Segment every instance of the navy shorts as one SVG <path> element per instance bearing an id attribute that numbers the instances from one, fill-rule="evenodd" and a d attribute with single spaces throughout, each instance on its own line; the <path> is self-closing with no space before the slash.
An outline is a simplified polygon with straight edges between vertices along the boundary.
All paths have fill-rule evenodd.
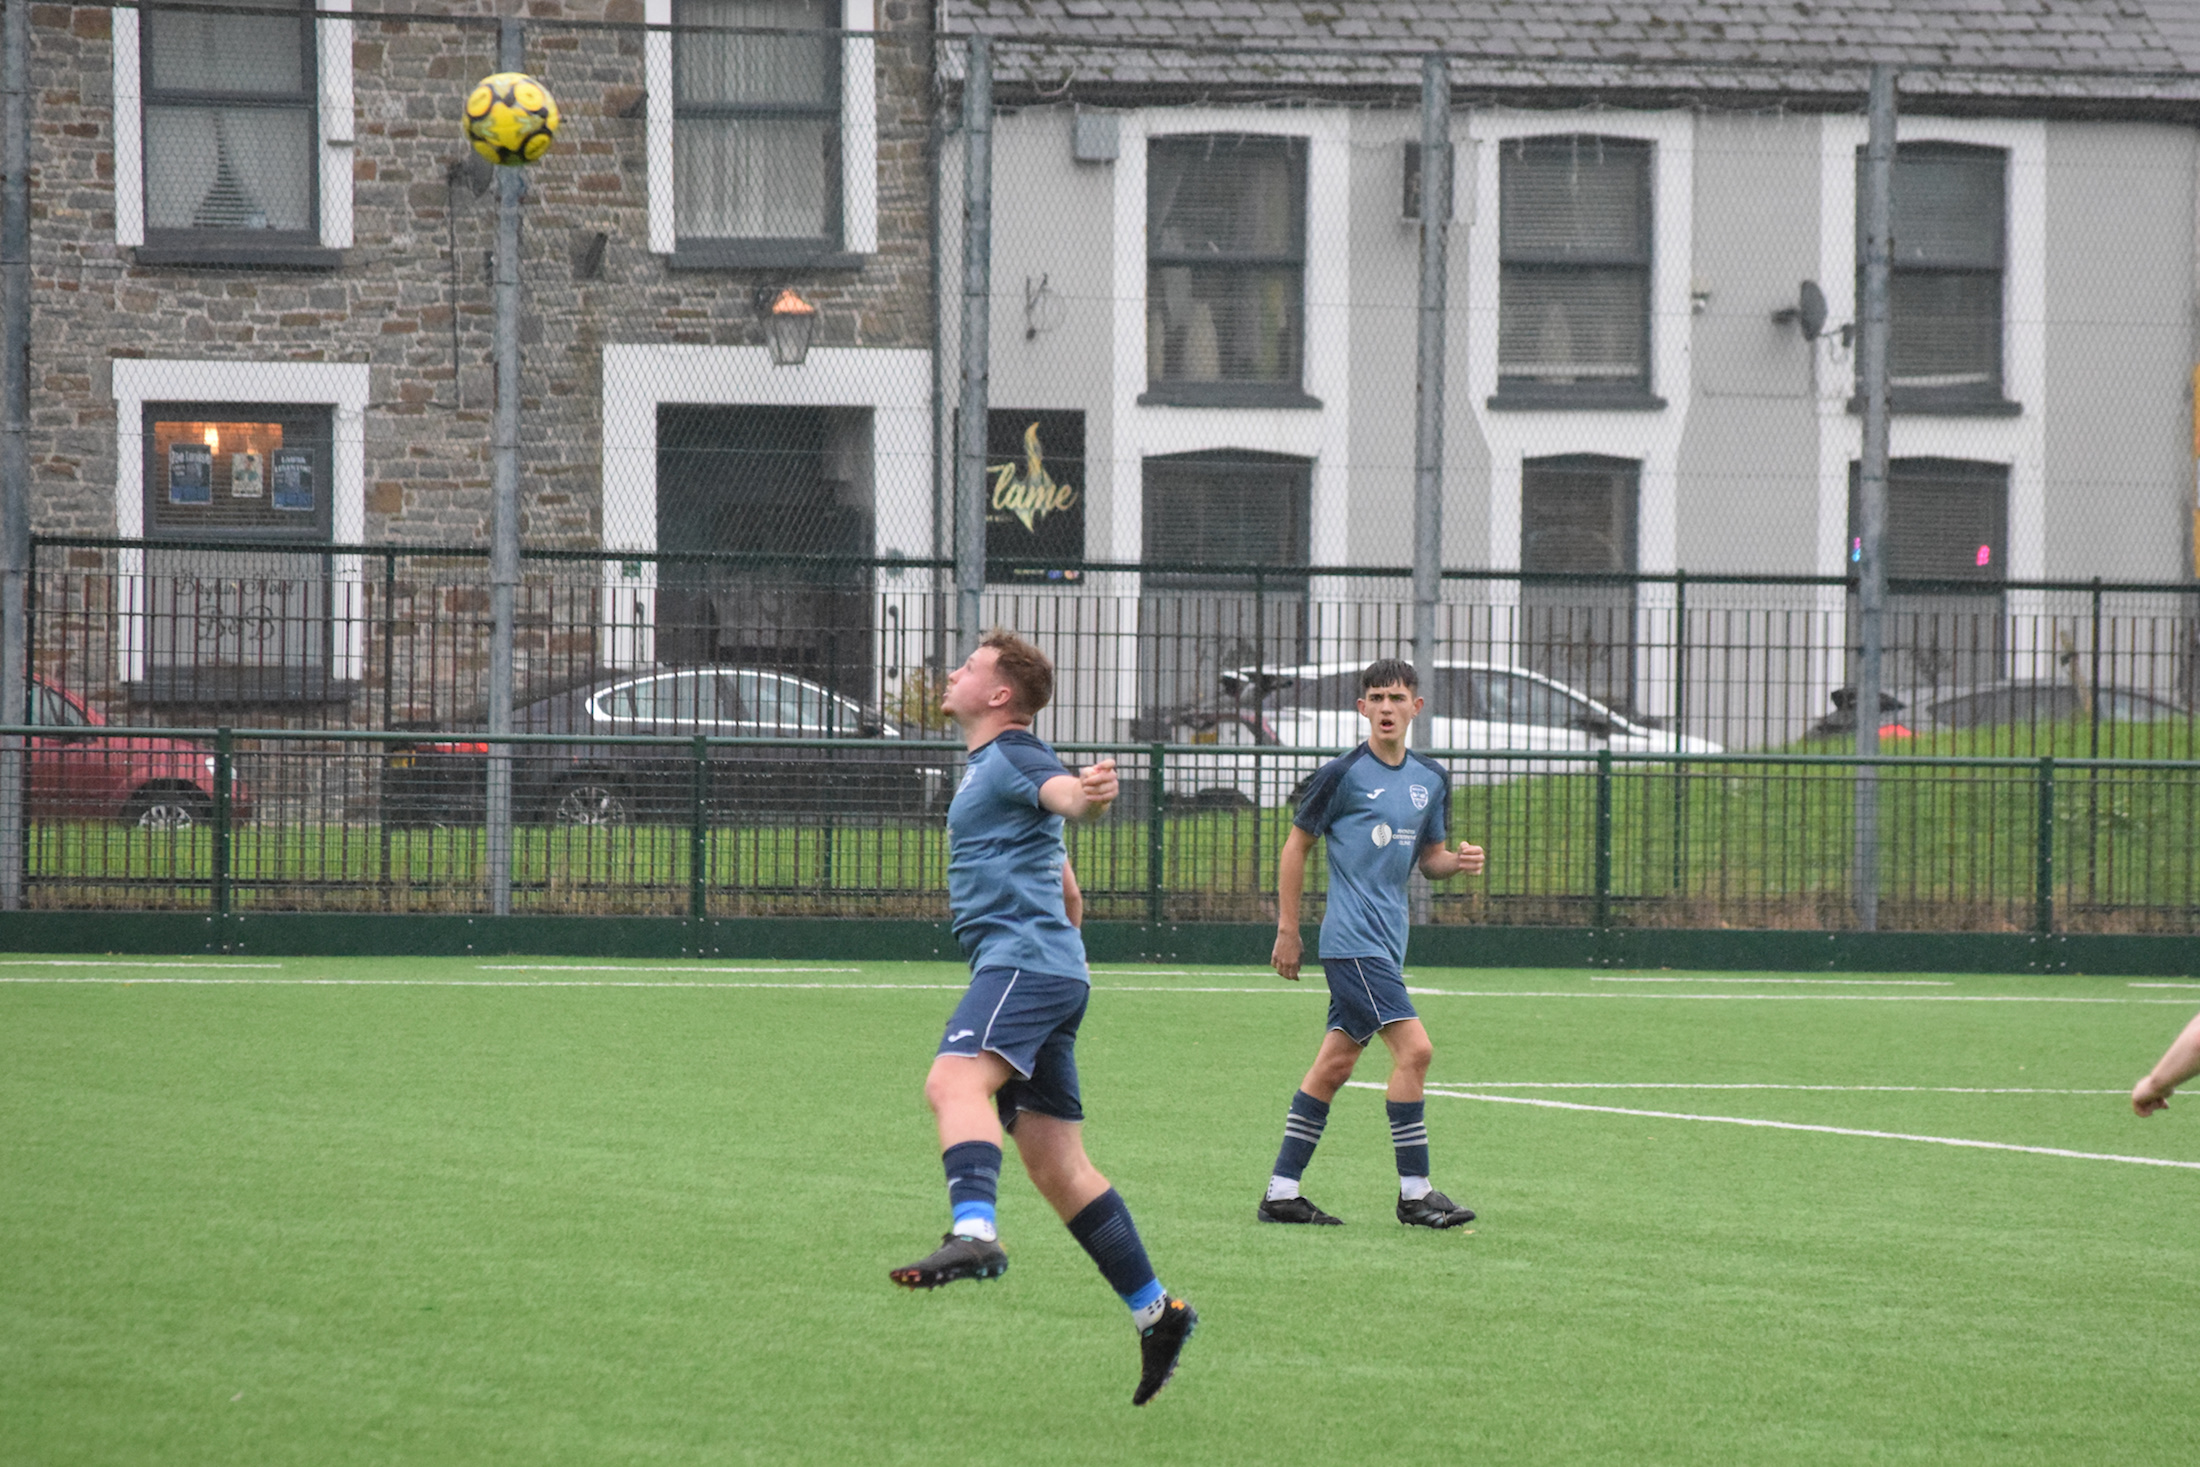
<path id="1" fill-rule="evenodd" d="M 1385 957 L 1324 958 L 1322 962 L 1331 996 L 1327 1028 L 1345 1033 L 1356 1043 L 1365 1046 L 1380 1029 L 1396 1021 L 1419 1018 L 1405 988 L 1402 972 Z"/>
<path id="2" fill-rule="evenodd" d="M 1005 1128 L 1012 1130 L 1017 1113 L 1026 1110 L 1067 1121 L 1084 1120 L 1073 1046 L 1089 999 L 1090 985 L 1083 979 L 1013 968 L 989 967 L 974 972 L 968 989 L 948 1021 L 938 1054 L 975 1057 L 986 1050 L 1005 1058 L 1016 1073 L 994 1096 Z"/>

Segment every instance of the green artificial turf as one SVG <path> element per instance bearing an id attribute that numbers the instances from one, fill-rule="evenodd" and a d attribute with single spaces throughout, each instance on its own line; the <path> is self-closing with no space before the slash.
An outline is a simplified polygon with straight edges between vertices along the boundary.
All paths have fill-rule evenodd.
<path id="1" fill-rule="evenodd" d="M 1407 1232 L 1392 1221 L 1393 1167 L 1378 1093 L 1343 1093 L 1305 1187 L 1347 1227 L 1293 1230 L 1252 1221 L 1289 1096 L 1321 1032 L 1321 989 L 1248 970 L 1101 972 L 1081 1043 L 1090 1152 L 1130 1201 L 1164 1279 L 1204 1315 L 1179 1377 L 1149 1408 L 1130 1408 L 1137 1348 L 1123 1309 L 1011 1163 L 1002 1182 L 1007 1278 L 911 1296 L 884 1275 L 936 1242 L 946 1205 L 920 1081 L 963 975 L 944 965 L 872 965 L 852 972 L 616 971 L 568 960 L 285 960 L 276 968 L 40 967 L 9 959 L 0 989 L 0 1463 L 614 1463 L 2068 1462 L 2181 1459 L 2200 1411 L 2200 1170 L 1431 1096 L 1436 1181 L 1484 1213 L 1470 1233 Z M 2118 1095 L 1620 1088 L 1625 1083 L 2126 1089 L 2200 1002 L 2200 991 L 2095 979 L 1971 978 L 1865 983 L 1560 972 L 1416 971 L 1442 1088 L 1681 1114 L 1753 1118 L 2200 1162 L 2200 1095 L 2142 1123 Z M 2105 1003 L 1947 1002 L 2001 996 Z"/>

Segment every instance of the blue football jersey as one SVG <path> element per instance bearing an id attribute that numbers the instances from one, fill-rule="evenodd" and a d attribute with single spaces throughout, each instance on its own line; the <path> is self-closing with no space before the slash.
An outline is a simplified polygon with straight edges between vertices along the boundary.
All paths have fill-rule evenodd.
<path id="1" fill-rule="evenodd" d="M 1049 746 L 1025 729 L 1010 729 L 970 754 L 948 814 L 950 845 L 949 894 L 954 934 L 974 968 L 1007 967 L 1090 980 L 1080 933 L 1066 918 L 1062 876 L 1066 858 L 1062 818 L 1040 805 L 1039 790 L 1049 778 L 1069 773 Z"/>
<path id="2" fill-rule="evenodd" d="M 1407 882 L 1419 850 L 1445 840 L 1448 830 L 1448 776 L 1441 766 L 1409 750 L 1401 766 L 1387 766 L 1364 744 L 1323 766 L 1311 779 L 1294 824 L 1314 835 L 1326 837 L 1329 877 L 1326 910 L 1320 937 L 1321 958 L 1384 957 L 1403 967 L 1408 937 Z"/>

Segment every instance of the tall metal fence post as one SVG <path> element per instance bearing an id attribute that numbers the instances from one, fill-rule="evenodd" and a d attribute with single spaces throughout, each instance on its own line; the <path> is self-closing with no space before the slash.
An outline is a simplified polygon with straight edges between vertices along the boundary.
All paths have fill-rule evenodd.
<path id="1" fill-rule="evenodd" d="M 1894 71 L 1882 63 L 1870 69 L 1867 159 L 1858 206 L 1862 215 L 1864 239 L 1858 366 L 1863 426 L 1859 486 L 1858 603 L 1861 647 L 1855 693 L 1857 755 L 1864 761 L 1879 754 L 1886 575 L 1884 556 L 1890 419 L 1889 370 L 1892 171 L 1895 157 L 1896 125 Z M 1878 768 L 1867 761 L 1856 769 L 1854 810 L 1854 885 L 1857 926 L 1864 931 L 1877 930 L 1880 858 Z"/>
<path id="2" fill-rule="evenodd" d="M 231 874 L 232 794 L 234 775 L 234 730 L 225 726 L 216 729 L 213 777 L 213 804 L 214 822 L 211 858 L 211 907 L 216 919 L 227 919 L 231 909 Z"/>
<path id="3" fill-rule="evenodd" d="M 696 735 L 692 742 L 689 916 L 700 923 L 707 918 L 708 788 L 708 744 L 706 735 Z"/>
<path id="4" fill-rule="evenodd" d="M 958 656 L 968 656 L 982 635 L 982 602 L 986 571 L 985 514 L 985 465 L 989 395 L 989 322 L 991 186 L 991 67 L 989 43 L 984 35 L 969 38 L 963 102 L 965 153 L 961 382 L 956 473 L 955 554 Z"/>
<path id="5" fill-rule="evenodd" d="M 2037 834 L 2035 872 L 2034 924 L 2036 932 L 2044 937 L 2054 932 L 2054 909 L 2055 763 L 2053 756 L 2043 756 L 2039 762 L 2036 784 L 2037 808 L 2036 814 Z"/>
<path id="6" fill-rule="evenodd" d="M 29 4 L 13 0 L 0 23 L 0 121 L 5 140 L 5 179 L 0 194 L 0 355 L 5 360 L 0 372 L 0 723 L 25 722 L 31 651 L 27 623 L 29 528 L 29 474 L 28 427 L 30 310 L 29 211 Z M 17 910 L 22 906 L 25 863 L 24 744 L 20 735 L 0 736 L 0 910 Z"/>
<path id="7" fill-rule="evenodd" d="M 1684 735 L 1687 710 L 1688 648 L 1687 625 L 1687 576 L 1685 570 L 1677 570 L 1675 577 L 1674 697 L 1672 730 L 1675 738 L 1675 754 L 1679 753 Z M 1672 870 L 1671 889 L 1677 892 L 1684 886 L 1686 864 L 1688 775 L 1686 762 L 1677 758 L 1668 770 L 1673 788 Z"/>
<path id="8" fill-rule="evenodd" d="M 1149 805 L 1147 827 L 1147 918 L 1149 925 L 1159 927 L 1165 920 L 1166 910 L 1165 864 L 1166 858 L 1165 819 L 1167 800 L 1164 784 L 1166 759 L 1163 743 L 1155 742 L 1149 750 Z"/>
<path id="9" fill-rule="evenodd" d="M 520 207 L 524 177 L 516 166 L 498 168 L 494 298 L 495 395 L 493 434 L 490 574 L 491 622 L 487 724 L 490 741 L 486 788 L 487 881 L 491 911 L 499 916 L 510 914 L 513 867 L 512 746 L 499 740 L 512 730 L 517 589 L 519 578 L 518 476 L 520 400 Z M 523 31 L 519 20 L 507 18 L 499 26 L 499 68 L 513 72 L 523 65 Z"/>
<path id="10" fill-rule="evenodd" d="M 1613 822 L 1612 758 L 1609 748 L 1597 751 L 1595 774 L 1595 799 L 1593 863 L 1594 897 L 1594 926 L 1600 930 L 1609 927 L 1611 908 Z"/>
<path id="11" fill-rule="evenodd" d="M 1450 89 L 1446 57 L 1433 54 L 1423 59 L 1421 106 L 1420 267 L 1417 354 L 1413 588 L 1413 655 L 1424 689 L 1436 691 L 1436 626 L 1441 593 L 1442 543 L 1442 470 L 1444 438 L 1448 223 L 1451 212 Z M 1416 746 L 1431 746 L 1433 720 L 1449 711 L 1441 707 L 1424 714 L 1413 734 Z"/>

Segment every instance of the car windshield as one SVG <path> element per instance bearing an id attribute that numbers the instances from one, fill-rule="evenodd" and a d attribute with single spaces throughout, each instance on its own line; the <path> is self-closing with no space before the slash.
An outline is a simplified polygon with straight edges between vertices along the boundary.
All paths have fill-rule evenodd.
<path id="1" fill-rule="evenodd" d="M 1485 672 L 1475 675 L 1482 696 L 1477 700 L 1483 717 L 1493 723 L 1561 729 L 1583 727 L 1593 718 L 1589 703 L 1535 679 L 1510 673 Z"/>
<path id="2" fill-rule="evenodd" d="M 41 686 L 36 689 L 36 695 L 30 702 L 31 722 L 40 726 L 59 727 L 88 727 L 88 720 L 68 699 L 56 690 Z"/>

